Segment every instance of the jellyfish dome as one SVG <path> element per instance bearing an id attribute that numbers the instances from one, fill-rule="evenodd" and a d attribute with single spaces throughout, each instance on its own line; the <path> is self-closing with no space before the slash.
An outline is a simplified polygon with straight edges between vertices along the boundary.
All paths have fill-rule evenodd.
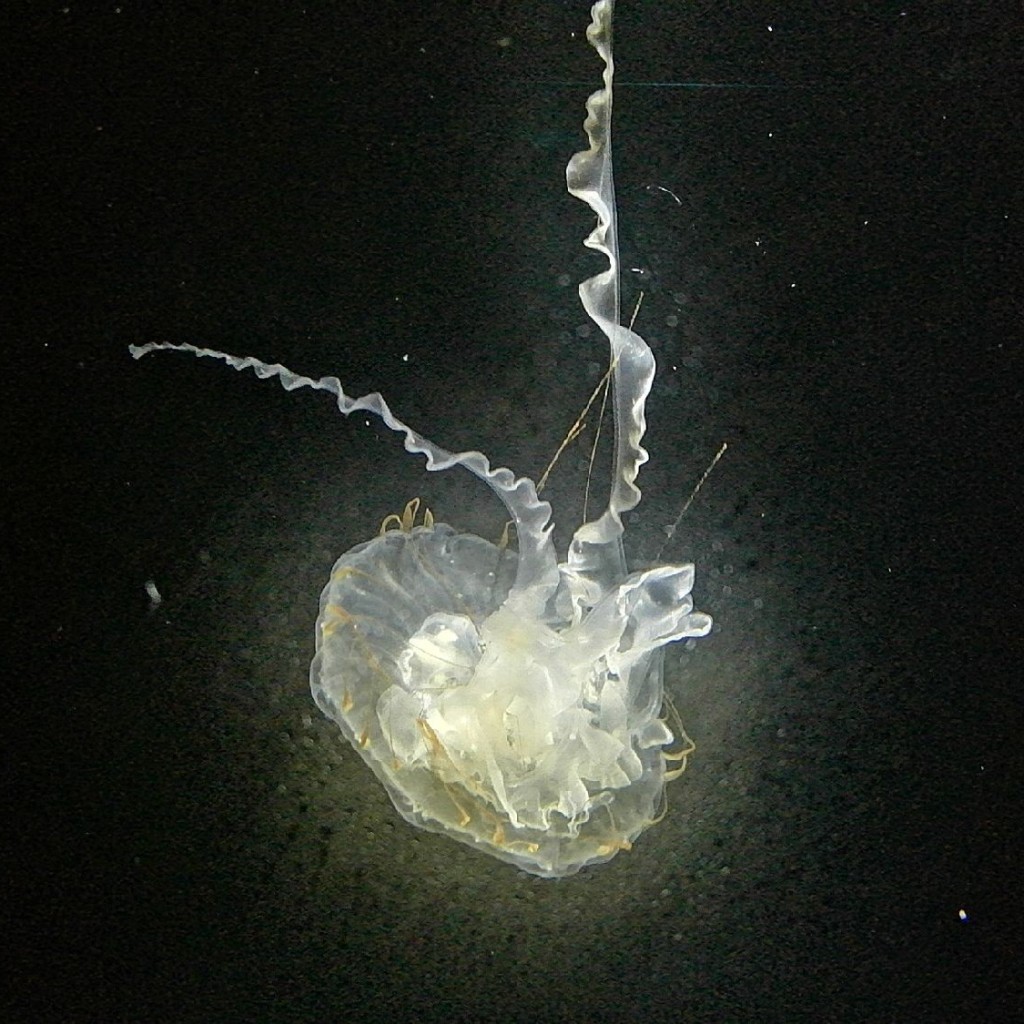
<path id="1" fill-rule="evenodd" d="M 554 548 L 551 505 L 539 498 L 533 481 L 492 465 L 480 451 L 450 453 L 401 422 L 378 393 L 352 399 L 335 377 L 307 378 L 277 365 L 186 345 L 155 343 L 130 349 L 136 358 L 161 348 L 187 351 L 276 379 L 288 390 L 304 387 L 331 392 L 344 415 L 367 410 L 403 436 L 406 451 L 423 456 L 430 471 L 463 466 L 489 487 L 505 505 L 515 526 L 516 549 L 436 523 L 411 501 L 402 517 L 389 517 L 378 536 L 341 555 L 322 593 L 310 677 L 313 697 L 387 789 L 396 808 L 411 824 L 452 837 L 541 877 L 563 877 L 626 850 L 659 816 L 666 781 L 683 767 L 690 742 L 662 718 L 664 650 L 671 641 L 708 634 L 712 620 L 692 607 L 693 565 L 662 565 L 630 573 L 623 552 L 623 514 L 639 505 L 646 401 L 655 373 L 653 353 L 640 336 L 619 323 L 619 264 L 611 154 L 612 62 L 611 39 L 612 0 L 601 0 L 593 6 L 588 38 L 604 62 L 604 86 L 588 99 L 585 128 L 590 146 L 569 160 L 567 189 L 594 209 L 598 221 L 585 243 L 607 256 L 608 268 L 579 285 L 583 307 L 610 342 L 616 439 L 608 504 L 600 516 L 579 526 L 563 556 Z"/>

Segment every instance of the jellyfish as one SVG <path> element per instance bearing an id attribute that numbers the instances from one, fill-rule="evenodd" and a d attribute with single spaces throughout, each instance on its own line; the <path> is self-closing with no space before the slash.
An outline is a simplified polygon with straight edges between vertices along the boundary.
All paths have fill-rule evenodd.
<path id="1" fill-rule="evenodd" d="M 623 515 L 639 504 L 638 472 L 644 463 L 645 404 L 656 372 L 652 351 L 638 333 L 620 323 L 619 264 L 611 148 L 613 0 L 598 0 L 586 36 L 603 61 L 603 86 L 589 97 L 584 128 L 589 146 L 572 157 L 565 172 L 568 191 L 590 206 L 598 220 L 584 244 L 605 256 L 607 267 L 578 286 L 582 306 L 610 344 L 614 438 L 609 499 L 602 513 L 579 526 L 562 555 L 555 549 L 551 508 L 532 479 L 492 465 L 481 451 L 450 452 L 396 418 L 380 393 L 351 398 L 336 377 L 307 378 L 280 365 L 184 344 L 154 343 L 130 347 L 135 359 L 159 349 L 184 351 L 279 381 L 286 390 L 309 388 L 331 393 L 343 415 L 363 410 L 380 418 L 432 472 L 462 466 L 491 489 L 504 505 L 514 527 L 515 544 L 495 543 L 437 521 L 412 500 L 401 516 L 388 517 L 378 535 L 346 552 L 337 561 L 321 594 L 310 677 L 312 697 L 386 788 L 396 809 L 409 823 L 465 843 L 540 877 L 565 877 L 629 849 L 644 830 L 660 819 L 666 782 L 682 772 L 692 746 L 681 727 L 664 716 L 664 648 L 675 641 L 708 634 L 712 619 L 693 608 L 693 564 L 662 564 L 630 572 L 623 550 Z"/>

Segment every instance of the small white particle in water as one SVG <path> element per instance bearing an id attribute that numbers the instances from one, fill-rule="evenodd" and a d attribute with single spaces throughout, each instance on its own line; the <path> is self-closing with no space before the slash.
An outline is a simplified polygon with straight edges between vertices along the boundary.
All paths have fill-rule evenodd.
<path id="1" fill-rule="evenodd" d="M 145 583 L 145 589 L 150 601 L 150 609 L 152 610 L 158 607 L 162 602 L 162 597 L 154 581 L 148 579 Z"/>

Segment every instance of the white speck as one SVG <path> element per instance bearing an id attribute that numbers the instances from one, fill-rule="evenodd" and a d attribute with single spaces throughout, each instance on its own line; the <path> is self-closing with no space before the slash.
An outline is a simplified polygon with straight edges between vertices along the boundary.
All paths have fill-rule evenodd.
<path id="1" fill-rule="evenodd" d="M 154 610 L 161 604 L 163 599 L 154 581 L 150 579 L 145 582 L 145 590 L 149 598 L 150 604 L 150 611 Z"/>

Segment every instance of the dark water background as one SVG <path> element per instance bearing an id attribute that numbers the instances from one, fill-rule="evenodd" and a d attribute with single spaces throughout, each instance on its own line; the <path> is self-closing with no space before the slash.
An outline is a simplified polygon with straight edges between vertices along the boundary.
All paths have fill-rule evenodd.
<path id="1" fill-rule="evenodd" d="M 502 518 L 481 486 L 462 476 L 427 476 L 378 425 L 344 421 L 327 401 L 173 354 L 132 362 L 127 344 L 162 339 L 205 344 L 340 378 L 353 395 L 380 388 L 398 414 L 446 447 L 477 447 L 523 473 L 539 473 L 602 372 L 604 355 L 575 300 L 575 283 L 596 266 L 579 245 L 590 214 L 564 193 L 563 172 L 600 65 L 582 39 L 585 5 L 379 2 L 336 5 L 6 5 L 0 31 L 4 59 L 3 286 L 6 613 L 4 1021 L 890 1021 L 1004 1017 L 1020 999 L 1019 952 L 1020 619 L 1020 289 L 1011 272 L 1019 221 L 1018 23 L 957 5 L 738 5 L 622 3 L 618 16 L 615 148 L 627 305 L 645 291 L 638 326 L 658 356 L 641 507 L 630 522 L 629 553 L 637 564 L 656 555 L 683 501 L 723 440 L 731 445 L 662 555 L 697 562 L 697 603 L 716 618 L 714 635 L 668 657 L 668 686 L 699 749 L 662 822 L 613 862 L 563 882 L 546 882 L 401 822 L 374 779 L 310 703 L 306 679 L 319 591 L 334 560 L 417 493 L 447 522 L 496 537 Z M 572 453 L 551 485 L 563 537 L 577 516 L 586 458 Z M 165 599 L 149 610 L 147 579 Z"/>

